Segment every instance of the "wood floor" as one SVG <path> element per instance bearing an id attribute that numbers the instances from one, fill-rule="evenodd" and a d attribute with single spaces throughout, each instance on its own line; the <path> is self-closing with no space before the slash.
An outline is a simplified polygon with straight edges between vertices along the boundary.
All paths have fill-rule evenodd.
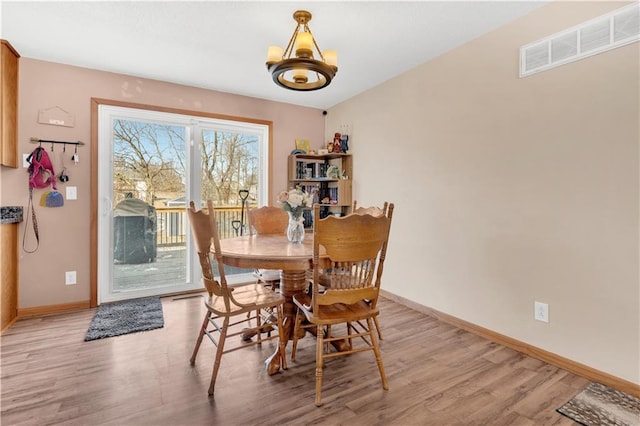
<path id="1" fill-rule="evenodd" d="M 263 361 L 273 350 L 272 342 L 227 354 L 223 357 L 214 399 L 207 396 L 214 349 L 209 341 L 204 341 L 195 367 L 190 366 L 189 359 L 204 310 L 201 297 L 183 299 L 163 298 L 165 326 L 161 329 L 88 342 L 82 341 L 95 310 L 18 321 L 1 338 L 1 425 L 286 425 L 290 424 L 363 425 L 575 425 L 572 421 L 554 411 L 588 384 L 588 380 L 501 346 L 388 300 L 382 299 L 380 321 L 384 339 L 380 344 L 390 387 L 387 392 L 382 389 L 372 354 L 368 352 L 328 360 L 324 370 L 323 407 L 314 406 L 315 340 L 309 336 L 300 341 L 296 363 L 289 363 L 289 369 L 274 376 L 266 375 Z"/>

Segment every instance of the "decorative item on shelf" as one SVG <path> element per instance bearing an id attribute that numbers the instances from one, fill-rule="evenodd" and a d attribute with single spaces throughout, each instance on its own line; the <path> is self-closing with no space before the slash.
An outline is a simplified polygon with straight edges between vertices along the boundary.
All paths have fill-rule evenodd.
<path id="1" fill-rule="evenodd" d="M 341 124 L 340 126 L 341 142 L 341 148 L 342 152 L 347 153 L 349 150 L 348 141 L 349 143 L 349 137 L 351 126 L 347 124 Z"/>
<path id="2" fill-rule="evenodd" d="M 314 204 L 319 202 L 318 197 L 319 199 L 319 189 L 317 186 L 313 186 L 310 191 L 311 204 Z"/>
<path id="3" fill-rule="evenodd" d="M 275 83 L 280 86 L 291 90 L 304 91 L 316 90 L 328 86 L 337 72 L 337 53 L 333 50 L 326 50 L 322 53 L 307 24 L 313 16 L 310 12 L 303 10 L 294 11 L 293 17 L 297 24 L 292 36 L 285 50 L 278 46 L 269 46 L 267 56 L 266 65 Z M 314 47 L 319 58 L 315 60 L 314 53 Z M 292 57 L 295 49 L 295 56 Z"/>
<path id="4" fill-rule="evenodd" d="M 296 150 L 304 151 L 305 155 L 306 154 L 310 152 L 310 147 L 309 140 L 305 139 L 296 139 L 295 142 Z"/>
<path id="5" fill-rule="evenodd" d="M 288 191 L 281 192 L 278 196 L 277 201 L 282 204 L 283 209 L 289 214 L 289 219 L 287 231 L 287 236 L 290 242 L 297 243 L 302 243 L 305 237 L 303 212 L 306 207 L 311 207 L 311 195 L 298 188 L 295 188 Z"/>
<path id="6" fill-rule="evenodd" d="M 341 151 L 345 153 L 347 153 L 349 149 L 348 144 L 348 139 L 349 139 L 348 135 L 344 134 L 341 134 L 341 139 L 340 137 L 341 145 Z"/>
<path id="7" fill-rule="evenodd" d="M 330 153 L 334 152 L 333 151 L 334 144 L 333 141 L 329 141 L 328 143 L 327 141 L 327 151 Z"/>
<path id="8" fill-rule="evenodd" d="M 340 172 L 339 168 L 335 165 L 331 165 L 327 168 L 326 172 L 326 176 L 327 178 L 336 179 L 340 178 Z"/>
<path id="9" fill-rule="evenodd" d="M 333 152 L 338 153 L 342 152 L 341 149 L 341 135 L 340 133 L 336 133 L 334 134 L 333 145 Z"/>

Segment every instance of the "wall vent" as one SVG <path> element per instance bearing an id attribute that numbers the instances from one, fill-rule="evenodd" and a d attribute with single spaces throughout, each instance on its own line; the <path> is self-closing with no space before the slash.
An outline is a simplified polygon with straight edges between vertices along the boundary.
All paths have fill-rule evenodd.
<path id="1" fill-rule="evenodd" d="M 640 40 L 640 2 L 634 3 L 614 11 L 521 47 L 520 52 L 520 77 L 524 77 L 619 47 Z"/>

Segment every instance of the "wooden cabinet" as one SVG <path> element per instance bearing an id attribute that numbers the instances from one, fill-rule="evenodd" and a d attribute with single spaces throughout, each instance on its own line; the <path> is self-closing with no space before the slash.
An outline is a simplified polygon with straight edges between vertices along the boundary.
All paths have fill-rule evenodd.
<path id="1" fill-rule="evenodd" d="M 11 45 L 5 40 L 0 40 L 0 122 L 1 126 L 0 137 L 0 164 L 9 167 L 18 168 L 18 163 L 17 119 L 18 109 L 18 61 L 19 55 Z"/>
<path id="2" fill-rule="evenodd" d="M 320 212 L 320 219 L 330 214 L 336 214 L 345 215 L 349 213 L 352 205 L 352 177 L 353 167 L 351 154 L 335 153 L 322 155 L 313 155 L 301 154 L 289 156 L 288 161 L 288 184 L 289 188 L 299 187 L 306 192 L 314 195 L 314 204 L 319 203 L 321 207 Z M 304 212 L 305 220 L 305 227 L 312 227 L 312 220 L 311 209 Z"/>
<path id="3" fill-rule="evenodd" d="M 0 285 L 1 289 L 0 310 L 0 331 L 6 330 L 15 320 L 17 316 L 18 300 L 18 249 L 17 245 L 19 224 L 15 223 L 9 224 L 0 224 L 0 232 L 1 276 Z"/>

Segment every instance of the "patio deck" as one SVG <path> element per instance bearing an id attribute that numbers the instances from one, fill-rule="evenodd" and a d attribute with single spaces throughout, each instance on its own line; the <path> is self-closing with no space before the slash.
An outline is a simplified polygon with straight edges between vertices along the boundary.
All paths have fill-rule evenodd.
<path id="1" fill-rule="evenodd" d="M 186 282 L 187 267 L 186 252 L 186 247 L 158 247 L 156 258 L 153 262 L 137 264 L 113 264 L 113 274 L 114 290 L 119 291 L 173 285 Z M 228 275 L 236 273 L 246 273 L 251 271 L 249 270 L 226 266 L 224 272 Z"/>
<path id="2" fill-rule="evenodd" d="M 186 239 L 188 228 L 185 208 L 156 208 L 156 215 L 157 230 L 155 227 L 156 255 L 152 262 L 144 263 L 128 263 L 116 262 L 113 266 L 113 275 L 114 291 L 121 291 L 174 285 L 186 282 L 187 278 Z M 242 212 L 239 207 L 231 206 L 229 207 L 216 207 L 216 215 L 220 238 L 227 238 L 235 236 L 237 232 L 233 225 L 240 222 Z M 225 267 L 226 274 L 245 273 L 250 271 L 237 268 Z"/>

